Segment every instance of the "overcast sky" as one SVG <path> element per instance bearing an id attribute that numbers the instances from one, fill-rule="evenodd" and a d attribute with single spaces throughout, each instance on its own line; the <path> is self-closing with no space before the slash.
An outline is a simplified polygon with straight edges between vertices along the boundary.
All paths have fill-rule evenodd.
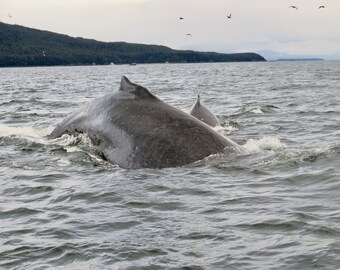
<path id="1" fill-rule="evenodd" d="M 321 57 L 327 59 L 340 59 L 340 0 L 0 0 L 0 18 L 2 22 L 21 25 L 66 34 L 72 36 L 90 38 L 103 41 L 123 41 L 137 43 L 165 45 L 175 49 L 190 49 L 204 51 L 214 51 L 227 53 L 240 52 L 258 52 L 269 60 L 284 57 Z M 289 7 L 293 5 L 297 6 L 298 10 Z M 319 9 L 320 5 L 324 5 L 325 9 Z M 231 13 L 232 19 L 226 18 Z M 179 21 L 180 16 L 185 19 Z"/>

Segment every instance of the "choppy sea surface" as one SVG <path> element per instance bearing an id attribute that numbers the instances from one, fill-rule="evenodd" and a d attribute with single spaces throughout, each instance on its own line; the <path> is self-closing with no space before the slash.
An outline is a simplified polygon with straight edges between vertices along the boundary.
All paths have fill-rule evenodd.
<path id="1" fill-rule="evenodd" d="M 219 63 L 203 64 L 171 64 L 123 66 L 0 68 L 0 269 L 236 269 L 340 269 L 340 62 L 320 61 L 316 62 Z M 195 164 L 177 168 L 126 170 L 102 160 L 86 136 L 73 137 L 67 135 L 51 141 L 47 136 L 64 117 L 85 102 L 117 90 L 122 75 L 147 88 L 165 102 L 186 111 L 192 106 L 198 93 L 207 106 L 217 115 L 223 126 L 215 129 L 243 146 L 249 151 L 248 155 L 235 156 L 215 155 Z"/>

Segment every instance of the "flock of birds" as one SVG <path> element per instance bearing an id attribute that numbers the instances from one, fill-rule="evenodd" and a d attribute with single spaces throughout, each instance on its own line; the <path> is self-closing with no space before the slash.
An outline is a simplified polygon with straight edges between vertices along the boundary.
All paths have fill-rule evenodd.
<path id="1" fill-rule="evenodd" d="M 299 10 L 297 6 L 293 5 L 288 8 L 292 8 L 298 10 Z M 324 5 L 320 5 L 319 8 L 320 9 L 325 8 L 325 6 Z"/>
<path id="2" fill-rule="evenodd" d="M 294 9 L 299 10 L 297 6 L 293 5 L 289 6 L 289 8 L 293 8 Z M 227 17 L 227 19 L 231 19 L 232 17 L 232 13 L 231 13 L 225 17 Z M 321 5 L 317 8 L 319 9 L 323 9 L 326 7 L 323 5 Z M 184 20 L 184 17 L 179 17 L 179 20 Z M 187 36 L 191 37 L 193 36 L 189 33 L 187 33 Z"/>
<path id="3" fill-rule="evenodd" d="M 293 5 L 292 5 L 288 7 L 294 9 L 299 10 L 297 6 Z M 230 13 L 226 16 L 227 18 L 228 19 L 232 19 L 232 13 Z M 321 5 L 317 8 L 319 9 L 323 9 L 326 7 L 323 5 Z M 186 36 L 191 37 L 192 37 L 192 34 L 188 33 L 187 32 Z M 8 14 L 9 18 L 12 18 L 12 16 L 9 12 Z M 184 17 L 179 17 L 179 20 L 184 20 Z M 45 53 L 43 53 L 43 56 L 45 56 Z"/>

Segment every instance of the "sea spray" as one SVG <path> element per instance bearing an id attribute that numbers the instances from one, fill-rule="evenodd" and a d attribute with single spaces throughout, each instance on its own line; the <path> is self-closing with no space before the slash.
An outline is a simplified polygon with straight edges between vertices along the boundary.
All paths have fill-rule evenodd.
<path id="1" fill-rule="evenodd" d="M 243 147 L 250 153 L 259 153 L 259 152 L 275 150 L 285 148 L 288 146 L 286 144 L 282 143 L 278 137 L 266 136 L 260 139 L 249 139 Z"/>

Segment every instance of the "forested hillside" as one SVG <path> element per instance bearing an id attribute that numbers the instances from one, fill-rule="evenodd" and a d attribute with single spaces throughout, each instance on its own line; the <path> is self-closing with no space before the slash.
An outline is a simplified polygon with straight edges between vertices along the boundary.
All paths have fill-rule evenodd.
<path id="1" fill-rule="evenodd" d="M 186 62 L 190 63 L 201 62 L 234 62 L 257 61 L 266 61 L 263 57 L 255 53 L 224 54 L 211 52 L 200 52 L 185 50 L 174 50 L 165 46 L 153 45 L 136 44 L 121 42 L 102 42 L 90 39 L 76 38 L 61 34 L 24 27 L 23 26 L 0 23 L 0 67 L 27 66 L 75 65 L 103 64 L 156 63 L 173 62 L 177 63 Z"/>

